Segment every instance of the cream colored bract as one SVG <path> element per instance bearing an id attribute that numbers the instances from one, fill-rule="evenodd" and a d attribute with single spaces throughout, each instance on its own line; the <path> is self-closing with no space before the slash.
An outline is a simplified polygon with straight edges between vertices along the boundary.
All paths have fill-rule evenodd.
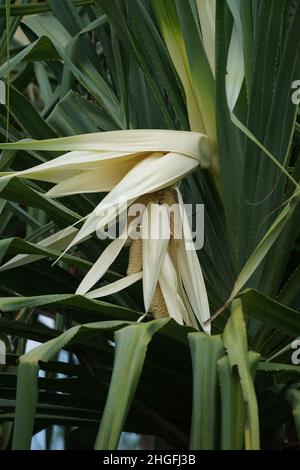
<path id="1" fill-rule="evenodd" d="M 52 160 L 27 170 L 14 173 L 9 175 L 55 183 L 54 187 L 48 192 L 48 197 L 59 197 L 92 192 L 109 192 L 87 217 L 82 227 L 74 235 L 70 243 L 70 230 L 66 231 L 69 243 L 64 245 L 65 236 L 62 231 L 58 237 L 59 245 L 67 250 L 103 228 L 130 207 L 132 203 L 145 195 L 150 195 L 174 186 L 180 180 L 200 166 L 204 168 L 209 167 L 209 149 L 207 135 L 194 132 L 155 130 L 130 130 L 81 135 L 71 137 L 40 141 L 20 142 L 6 145 L 5 148 L 57 151 L 67 151 L 67 153 Z M 129 272 L 127 277 L 107 286 L 91 291 L 92 287 L 100 280 L 120 252 L 130 234 L 116 239 L 107 247 L 78 287 L 77 293 L 93 298 L 97 298 L 117 292 L 142 278 L 145 307 L 146 312 L 151 311 L 154 315 L 163 316 L 167 314 L 178 322 L 198 327 L 198 321 L 206 331 L 210 333 L 210 326 L 204 327 L 204 323 L 209 319 L 209 309 L 206 291 L 196 250 L 186 250 L 185 241 L 189 228 L 186 214 L 181 196 L 177 188 L 177 201 L 180 205 L 183 229 L 183 239 L 174 247 L 164 239 L 143 238 L 140 267 L 137 272 Z M 20 260 L 12 260 L 3 267 L 8 270 L 10 264 L 27 262 L 25 257 Z M 169 238 L 172 238 L 171 221 L 169 227 Z M 166 212 L 167 220 L 170 215 Z"/>

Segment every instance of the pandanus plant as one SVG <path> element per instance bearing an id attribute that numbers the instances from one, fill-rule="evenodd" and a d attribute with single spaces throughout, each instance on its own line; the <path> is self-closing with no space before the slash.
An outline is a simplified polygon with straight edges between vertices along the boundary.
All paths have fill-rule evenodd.
<path id="1" fill-rule="evenodd" d="M 189 69 L 188 60 L 178 19 L 170 2 L 154 2 L 171 57 L 184 86 L 191 130 L 196 132 L 162 131 L 118 131 L 101 134 L 84 135 L 50 141 L 10 144 L 3 148 L 30 150 L 70 151 L 66 154 L 29 170 L 16 173 L 17 177 L 57 183 L 46 195 L 53 197 L 69 196 L 77 194 L 110 191 L 89 216 L 68 248 L 80 243 L 97 230 L 101 230 L 114 219 L 134 201 L 167 205 L 169 209 L 176 203 L 180 205 L 182 238 L 192 236 L 180 191 L 172 186 L 200 166 L 204 169 L 210 167 L 219 185 L 219 167 L 217 151 L 214 99 L 215 49 L 215 2 L 198 2 L 199 17 L 203 31 L 203 50 L 196 65 L 204 89 L 200 91 L 193 81 L 193 68 Z M 201 268 L 195 250 L 186 250 L 186 242 L 178 243 L 174 250 L 166 240 L 175 238 L 170 215 L 164 214 L 169 219 L 161 224 L 159 211 L 153 218 L 153 208 L 148 215 L 156 227 L 150 229 L 149 236 L 133 241 L 131 245 L 127 278 L 115 282 L 112 286 L 88 292 L 100 280 L 117 256 L 130 234 L 117 239 L 106 249 L 81 283 L 76 292 L 92 298 L 99 298 L 119 291 L 143 278 L 143 288 L 145 311 L 150 311 L 156 318 L 170 316 L 182 324 L 192 325 L 198 328 L 197 320 L 206 332 L 210 332 L 208 301 Z M 228 60 L 227 92 L 231 110 L 237 101 L 244 77 L 243 56 L 234 26 Z M 168 233 L 161 233 L 166 222 Z M 64 233 L 58 235 L 57 239 L 63 239 Z M 235 68 L 234 60 L 239 62 L 239 66 Z M 122 196 L 127 202 L 120 203 Z"/>
<path id="2" fill-rule="evenodd" d="M 0 68 L 0 76 L 13 80 L 6 107 L 12 118 L 7 130 L 0 116 L 0 130 L 10 142 L 2 144 L 0 191 L 12 206 L 1 205 L 3 224 L 0 253 L 4 260 L 0 268 L 0 283 L 6 290 L 0 306 L 4 312 L 16 311 L 15 317 L 0 319 L 0 332 L 37 340 L 44 343 L 26 354 L 22 340 L 9 349 L 19 357 L 17 387 L 4 372 L 0 418 L 5 424 L 14 417 L 13 448 L 29 448 L 33 431 L 58 422 L 84 430 L 88 444 L 71 434 L 78 445 L 107 449 L 117 448 L 122 429 L 162 437 L 170 446 L 197 449 L 246 449 L 297 444 L 299 432 L 299 368 L 290 354 L 300 333 L 299 305 L 299 210 L 300 186 L 298 105 L 291 98 L 299 72 L 299 39 L 300 3 L 293 0 L 264 1 L 238 0 L 74 0 L 71 11 L 59 8 L 56 2 L 6 6 L 6 15 L 24 15 L 20 28 L 31 43 L 18 49 Z M 205 205 L 205 244 L 198 253 L 194 246 L 191 219 L 183 202 Z M 57 322 L 55 331 L 30 323 L 32 315 L 53 317 L 54 310 Z M 111 225 L 118 225 L 125 214 L 127 222 L 116 238 L 107 245 L 101 237 Z M 26 225 L 25 239 L 11 236 L 13 230 L 9 210 Z M 66 374 L 78 386 L 57 379 L 37 378 L 39 369 Z M 62 365 L 56 357 L 63 348 L 79 361 Z M 30 85 L 30 99 L 37 93 L 39 112 L 23 94 L 25 83 Z M 16 19 L 1 40 L 13 35 L 20 22 Z M 12 354 L 10 367 L 16 366 L 16 357 Z M 36 215 L 43 218 L 36 229 Z M 138 215 L 133 212 L 135 204 L 140 208 Z M 31 212 L 31 206 L 43 212 Z M 46 264 L 49 257 L 55 265 Z M 171 210 L 178 207 L 178 216 Z"/>

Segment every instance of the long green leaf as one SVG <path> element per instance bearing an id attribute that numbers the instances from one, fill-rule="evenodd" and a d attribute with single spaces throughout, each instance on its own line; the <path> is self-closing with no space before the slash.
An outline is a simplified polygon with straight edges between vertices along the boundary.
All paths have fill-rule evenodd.
<path id="1" fill-rule="evenodd" d="M 51 309 L 57 309 L 61 307 L 72 309 L 74 310 L 74 316 L 76 316 L 76 310 L 83 311 L 86 315 L 91 314 L 97 315 L 97 317 L 106 320 L 107 318 L 112 319 L 122 318 L 126 320 L 136 321 L 139 317 L 138 313 L 132 310 L 105 302 L 84 298 L 86 297 L 69 294 L 55 294 L 53 295 L 47 295 L 31 297 L 4 297 L 0 298 L 0 309 L 4 311 L 15 311 L 24 308 L 32 308 L 41 306 Z"/>
<path id="2" fill-rule="evenodd" d="M 248 351 L 246 327 L 244 319 L 241 300 L 237 299 L 232 304 L 232 313 L 224 331 L 224 344 L 227 350 L 231 368 L 237 367 L 244 399 L 247 405 L 247 416 L 244 430 L 245 434 L 245 447 L 249 450 L 260 449 L 260 435 L 257 399 L 252 377 L 251 363 L 249 359 Z"/>
<path id="3" fill-rule="evenodd" d="M 61 23 L 51 15 L 47 14 L 45 15 L 28 17 L 24 22 L 39 36 L 47 35 L 50 40 L 67 66 L 78 81 L 92 93 L 97 99 L 106 112 L 110 115 L 118 126 L 122 128 L 122 117 L 120 111 L 120 103 L 114 92 L 100 74 L 96 67 L 97 61 L 97 57 L 94 49 L 88 47 L 84 37 L 78 36 L 73 39 Z M 70 51 L 72 55 L 72 47 L 76 47 L 76 56 L 70 56 Z M 70 43 L 71 51 L 67 50 Z"/>
<path id="4" fill-rule="evenodd" d="M 153 335 L 167 323 L 169 319 L 161 319 L 146 324 L 132 325 L 116 332 L 115 337 L 116 349 L 114 367 L 109 391 L 105 407 L 95 445 L 95 450 L 105 450 L 116 449 L 118 444 L 121 433 L 137 387 L 145 359 L 148 344 L 151 340 Z"/>
<path id="5" fill-rule="evenodd" d="M 221 450 L 242 450 L 244 447 L 244 431 L 246 411 L 245 403 L 239 377 L 231 367 L 229 358 L 226 356 L 218 360 L 218 373 L 221 391 Z"/>
<path id="6" fill-rule="evenodd" d="M 32 2 L 27 5 L 13 4 L 11 5 L 10 16 L 22 16 L 41 13 L 47 12 L 51 11 L 51 7 L 49 6 L 48 2 L 33 3 Z M 74 0 L 74 4 L 78 7 L 86 5 L 92 5 L 94 2 L 94 0 Z M 5 7 L 0 4 L 0 17 L 5 15 Z"/>
<path id="7" fill-rule="evenodd" d="M 41 36 L 41 37 L 26 47 L 20 52 L 0 67 L 0 77 L 2 77 L 13 70 L 17 65 L 23 61 L 31 61 L 54 60 L 59 60 L 60 58 L 53 45 L 49 39 L 45 36 Z"/>
<path id="8" fill-rule="evenodd" d="M 55 260 L 62 254 L 57 245 L 56 249 L 54 246 L 49 247 L 36 244 L 30 243 L 18 238 L 7 238 L 3 240 L 0 240 L 0 262 L 6 254 L 11 254 L 15 255 L 24 254 L 32 255 L 30 256 L 20 258 L 10 265 L 9 265 L 4 269 L 11 269 L 40 260 L 44 257 L 48 257 Z M 82 268 L 91 269 L 92 263 L 74 256 L 64 255 L 62 259 L 68 264 Z M 62 250 L 67 245 L 68 241 L 62 245 Z M 0 266 L 0 271 L 3 271 L 2 266 Z"/>
<path id="9" fill-rule="evenodd" d="M 273 245 L 286 225 L 293 213 L 299 201 L 298 191 L 296 191 L 294 196 L 286 206 L 285 206 L 269 229 L 266 234 L 253 252 L 242 269 L 236 281 L 230 297 L 231 301 L 241 290 L 249 280 L 254 273 Z"/>
<path id="10" fill-rule="evenodd" d="M 197 104 L 201 112 L 201 116 L 208 136 L 210 140 L 211 146 L 212 169 L 218 174 L 219 170 L 219 165 L 216 148 L 216 127 L 215 104 L 215 86 L 212 71 L 202 43 L 201 37 L 196 20 L 194 16 L 190 2 L 183 2 L 176 0 L 176 4 L 180 25 L 185 42 L 190 72 Z"/>
<path id="11" fill-rule="evenodd" d="M 218 438 L 218 418 L 219 408 L 218 389 L 217 362 L 224 353 L 224 348 L 221 336 L 208 336 L 203 333 L 189 333 L 188 339 L 192 357 L 193 369 L 193 404 L 190 446 L 191 450 L 211 450 L 217 448 Z"/>

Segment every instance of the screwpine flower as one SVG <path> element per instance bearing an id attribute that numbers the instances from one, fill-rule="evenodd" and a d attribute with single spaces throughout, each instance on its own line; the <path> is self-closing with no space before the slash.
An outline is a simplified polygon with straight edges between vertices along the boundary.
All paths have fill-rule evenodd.
<path id="1" fill-rule="evenodd" d="M 40 141 L 30 141 L 4 144 L 0 147 L 27 150 L 67 151 L 65 154 L 27 170 L 1 175 L 5 177 L 17 176 L 21 178 L 44 181 L 56 184 L 47 194 L 51 197 L 59 197 L 85 193 L 104 192 L 108 193 L 87 217 L 79 231 L 68 228 L 48 242 L 67 250 L 80 243 L 96 232 L 100 232 L 115 221 L 117 217 L 130 210 L 134 202 L 143 206 L 138 218 L 129 221 L 123 233 L 110 243 L 79 285 L 76 293 L 92 298 L 99 298 L 119 291 L 142 279 L 145 311 L 153 313 L 154 317 L 171 316 L 179 323 L 198 327 L 198 322 L 208 334 L 211 328 L 204 323 L 210 318 L 207 295 L 199 261 L 195 249 L 191 249 L 192 235 L 182 198 L 176 183 L 200 166 L 207 169 L 209 162 L 208 138 L 203 134 L 192 132 L 156 130 L 132 130 L 107 132 Z M 130 244 L 129 259 L 127 277 L 95 290 L 91 290 L 112 264 L 126 243 Z M 174 204 L 179 206 L 179 219 L 170 210 Z M 133 239 L 130 234 L 138 228 L 141 236 Z M 175 232 L 180 232 L 182 236 L 175 238 Z M 10 260 L 7 264 L 19 261 Z"/>

